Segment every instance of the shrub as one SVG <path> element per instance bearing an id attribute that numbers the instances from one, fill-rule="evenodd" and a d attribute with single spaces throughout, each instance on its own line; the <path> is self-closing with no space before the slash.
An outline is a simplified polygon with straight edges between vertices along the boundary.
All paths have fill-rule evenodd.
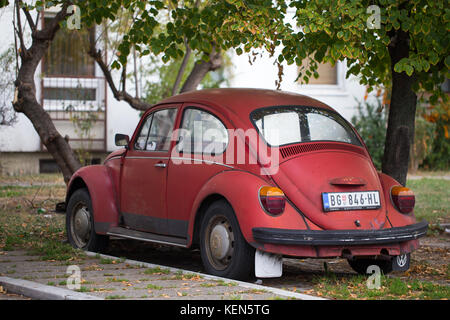
<path id="1" fill-rule="evenodd" d="M 448 170 L 450 167 L 450 146 L 449 129 L 450 107 L 448 102 L 443 102 L 431 107 L 426 110 L 424 117 L 427 121 L 434 124 L 434 136 L 431 151 L 424 160 L 422 167 L 426 169 L 441 170 Z"/>
<path id="2" fill-rule="evenodd" d="M 359 134 L 360 134 L 365 143 L 372 158 L 375 166 L 380 171 L 383 157 L 386 133 L 387 119 L 386 111 L 383 109 L 381 101 L 377 99 L 376 103 L 358 102 L 357 111 L 357 115 L 353 116 L 351 120 Z"/>

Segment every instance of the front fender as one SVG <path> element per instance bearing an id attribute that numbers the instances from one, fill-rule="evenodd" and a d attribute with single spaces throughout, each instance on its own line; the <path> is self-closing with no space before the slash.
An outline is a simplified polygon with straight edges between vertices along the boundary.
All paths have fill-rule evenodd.
<path id="1" fill-rule="evenodd" d="M 74 173 L 69 182 L 66 197 L 66 202 L 67 204 L 72 193 L 80 188 L 87 187 L 92 203 L 95 231 L 99 234 L 105 234 L 110 228 L 118 225 L 119 214 L 117 198 L 113 181 L 110 174 L 108 167 L 101 165 L 94 165 L 83 167 Z"/>
<path id="2" fill-rule="evenodd" d="M 194 231 L 201 228 L 194 229 L 197 215 L 204 200 L 213 195 L 221 196 L 227 200 L 233 208 L 239 224 L 242 233 L 247 242 L 256 247 L 259 246 L 253 238 L 252 228 L 257 227 L 279 228 L 292 229 L 307 229 L 306 225 L 301 215 L 287 202 L 283 213 L 278 216 L 272 216 L 266 213 L 262 208 L 260 204 L 258 192 L 262 186 L 274 185 L 256 175 L 242 171 L 223 171 L 210 179 L 202 188 L 195 199 L 190 216 L 189 225 L 190 243 L 191 246 Z"/>

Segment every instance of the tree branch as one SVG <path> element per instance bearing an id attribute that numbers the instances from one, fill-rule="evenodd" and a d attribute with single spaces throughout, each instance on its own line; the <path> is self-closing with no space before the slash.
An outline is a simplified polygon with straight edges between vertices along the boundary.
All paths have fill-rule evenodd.
<path id="1" fill-rule="evenodd" d="M 186 52 L 183 59 L 182 63 L 178 71 L 178 73 L 174 84 L 171 92 L 172 96 L 177 94 L 177 92 L 183 76 L 189 60 L 192 50 L 185 39 Z"/>
<path id="2" fill-rule="evenodd" d="M 98 65 L 102 71 L 109 86 L 115 98 L 119 101 L 124 101 L 128 103 L 131 107 L 137 110 L 144 111 L 152 107 L 153 105 L 146 102 L 138 98 L 136 98 L 129 94 L 124 90 L 125 86 L 124 85 L 121 91 L 118 90 L 115 84 L 110 70 L 104 60 L 102 55 L 101 50 L 97 50 L 95 47 L 95 43 L 92 43 L 88 52 L 88 53 L 95 61 Z M 123 78 L 123 72 L 122 75 Z"/>
<path id="3" fill-rule="evenodd" d="M 14 5 L 15 5 L 16 12 L 17 26 L 14 26 L 15 31 L 19 39 L 20 46 L 20 50 L 19 52 L 21 57 L 25 57 L 27 52 L 23 37 L 23 31 L 22 27 L 20 11 L 19 4 L 20 1 L 15 1 Z"/>
<path id="4" fill-rule="evenodd" d="M 36 25 L 33 20 L 28 10 L 24 7 L 22 7 L 22 11 L 23 11 L 28 22 L 29 26 L 32 31 L 35 31 L 36 29 Z M 19 4 L 22 4 L 22 1 L 19 1 Z"/>
<path id="5" fill-rule="evenodd" d="M 181 88 L 180 93 L 196 90 L 198 86 L 203 79 L 209 71 L 214 71 L 221 67 L 223 63 L 221 53 L 216 51 L 214 44 L 209 57 L 210 58 L 208 62 L 203 61 L 199 63 L 196 63 L 193 69 L 183 85 L 182 90 Z"/>

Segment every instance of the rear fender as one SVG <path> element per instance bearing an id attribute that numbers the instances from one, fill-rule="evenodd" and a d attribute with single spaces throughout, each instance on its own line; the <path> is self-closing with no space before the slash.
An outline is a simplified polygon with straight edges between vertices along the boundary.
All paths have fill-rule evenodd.
<path id="1" fill-rule="evenodd" d="M 385 199 L 387 214 L 389 221 L 393 227 L 400 227 L 416 223 L 416 219 L 414 213 L 412 212 L 409 214 L 403 214 L 398 211 L 393 205 L 390 197 L 390 193 L 393 186 L 397 186 L 401 184 L 391 177 L 383 173 L 380 172 L 378 173 L 383 190 L 384 195 Z"/>
<path id="2" fill-rule="evenodd" d="M 194 233 L 200 230 L 199 224 L 201 219 L 196 219 L 197 215 L 203 213 L 200 209 L 207 199 L 225 198 L 230 204 L 234 211 L 242 233 L 247 242 L 256 247 L 258 247 L 252 235 L 252 228 L 257 227 L 263 227 L 295 229 L 306 229 L 305 222 L 299 213 L 287 201 L 284 212 L 280 215 L 275 217 L 268 214 L 261 207 L 258 194 L 260 187 L 272 184 L 258 176 L 244 171 L 223 171 L 210 179 L 202 188 L 193 204 L 189 222 L 189 246 L 191 245 Z"/>
<path id="3" fill-rule="evenodd" d="M 66 203 L 68 203 L 71 195 L 78 189 L 83 188 L 87 188 L 91 198 L 94 217 L 94 225 L 96 233 L 101 234 L 106 234 L 109 229 L 118 225 L 119 213 L 117 199 L 113 181 L 110 175 L 109 170 L 105 165 L 93 165 L 84 167 L 75 172 L 69 181 L 66 198 Z"/>

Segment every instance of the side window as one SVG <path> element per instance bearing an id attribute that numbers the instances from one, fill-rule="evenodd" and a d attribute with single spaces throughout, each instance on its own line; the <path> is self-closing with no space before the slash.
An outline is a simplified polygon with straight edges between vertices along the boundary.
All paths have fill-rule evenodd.
<path id="1" fill-rule="evenodd" d="M 189 153 L 220 154 L 224 152 L 228 143 L 228 133 L 226 128 L 221 121 L 210 113 L 196 109 L 186 109 L 183 116 L 183 120 L 181 125 L 180 136 L 178 147 L 178 152 Z"/>
<path id="2" fill-rule="evenodd" d="M 153 116 L 152 114 L 148 116 L 143 124 L 135 142 L 134 148 L 137 150 L 145 150 L 149 130 L 152 120 Z"/>
<path id="3" fill-rule="evenodd" d="M 136 150 L 151 151 L 169 151 L 177 109 L 163 109 L 155 112 L 147 118 L 136 140 L 135 147 Z"/>

